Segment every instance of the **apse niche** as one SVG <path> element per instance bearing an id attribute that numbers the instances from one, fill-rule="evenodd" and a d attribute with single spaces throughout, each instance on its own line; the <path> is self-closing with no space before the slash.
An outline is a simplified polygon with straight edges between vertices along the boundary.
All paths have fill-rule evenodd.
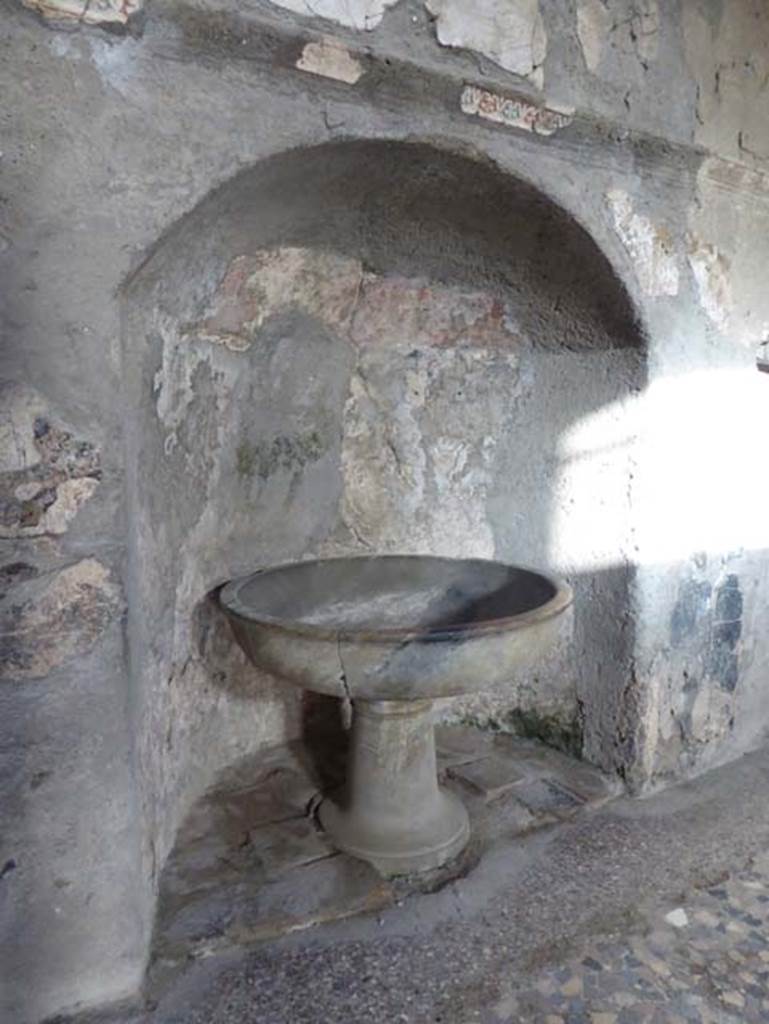
<path id="1" fill-rule="evenodd" d="M 629 447 L 603 454 L 600 493 L 579 486 L 563 461 L 561 439 L 590 412 L 609 407 L 621 417 L 624 401 L 644 384 L 643 346 L 631 302 L 606 258 L 575 220 L 535 188 L 487 164 L 425 144 L 349 141 L 281 154 L 242 174 L 208 198 L 163 239 L 129 284 L 125 297 L 124 379 L 129 456 L 131 547 L 130 642 L 147 858 L 159 870 L 184 810 L 224 766 L 253 751 L 300 735 L 303 699 L 247 665 L 211 595 L 222 581 L 262 566 L 333 554 L 405 552 L 488 557 L 549 568 L 566 576 L 575 589 L 574 612 L 552 659 L 495 693 L 446 705 L 443 715 L 536 735 L 613 771 L 622 768 L 618 699 L 634 637 L 617 609 L 627 605 L 632 569 L 627 557 Z M 592 537 L 593 569 L 576 561 L 553 531 L 575 507 L 589 523 L 591 505 L 611 508 L 620 532 Z"/>

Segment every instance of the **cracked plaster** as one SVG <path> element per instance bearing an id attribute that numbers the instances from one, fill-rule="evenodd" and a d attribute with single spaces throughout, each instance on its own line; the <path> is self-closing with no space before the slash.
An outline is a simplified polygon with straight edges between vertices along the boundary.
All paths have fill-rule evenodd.
<path id="1" fill-rule="evenodd" d="M 436 20 L 436 33 L 439 43 L 444 46 L 468 49 L 481 54 L 506 70 L 528 79 L 541 90 L 544 76 L 543 66 L 547 51 L 547 36 L 538 0 L 480 0 L 469 7 L 460 0 L 427 0 L 426 6 Z"/>
<path id="2" fill-rule="evenodd" d="M 612 216 L 615 229 L 632 262 L 642 290 L 649 296 L 674 296 L 679 292 L 679 266 L 672 239 L 668 231 L 652 223 L 650 219 L 634 210 L 631 198 L 625 191 L 613 189 L 606 194 L 606 201 Z"/>

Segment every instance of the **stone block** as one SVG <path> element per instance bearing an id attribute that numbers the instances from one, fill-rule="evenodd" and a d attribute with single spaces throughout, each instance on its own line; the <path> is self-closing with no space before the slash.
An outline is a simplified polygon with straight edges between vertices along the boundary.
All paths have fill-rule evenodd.
<path id="1" fill-rule="evenodd" d="M 196 893 L 191 897 L 175 901 L 170 906 L 160 903 L 155 944 L 155 955 L 179 959 L 191 955 L 201 955 L 229 945 L 227 937 L 233 926 L 239 911 L 243 906 L 256 899 L 256 886 L 245 880 L 240 880 L 205 891 Z"/>
<path id="2" fill-rule="evenodd" d="M 198 894 L 168 910 L 160 918 L 155 947 L 155 958 L 176 961 L 186 958 L 206 956 L 232 946 L 276 938 L 282 935 L 358 914 L 383 909 L 393 903 L 393 889 L 370 867 L 361 861 L 337 854 L 296 868 L 277 878 L 264 884 L 244 878 Z"/>
<path id="3" fill-rule="evenodd" d="M 244 855 L 252 852 L 249 843 L 242 847 L 234 847 L 221 832 L 216 831 L 174 848 L 163 869 L 163 900 L 175 904 L 177 900 L 183 900 L 190 895 L 221 886 L 225 882 L 238 882 L 241 872 L 249 870 Z M 253 864 L 252 868 L 257 869 L 258 864 Z"/>
<path id="4" fill-rule="evenodd" d="M 221 796 L 221 817 L 223 825 L 229 835 L 243 839 L 255 828 L 297 817 L 297 810 L 287 804 L 267 785 L 263 781 L 252 788 Z"/>
<path id="5" fill-rule="evenodd" d="M 488 756 L 493 740 L 492 734 L 483 732 L 477 729 L 438 725 L 435 729 L 436 748 L 439 768 L 470 763 L 484 757 Z"/>
<path id="6" fill-rule="evenodd" d="M 246 880 L 256 885 L 274 875 L 331 854 L 332 848 L 307 815 L 307 806 L 317 790 L 307 776 L 287 765 L 278 765 L 267 772 L 256 785 L 234 791 L 210 793 L 193 807 L 179 830 L 174 848 L 164 868 L 163 892 L 172 899 Z"/>
<path id="7" fill-rule="evenodd" d="M 498 839 L 506 840 L 526 832 L 542 824 L 534 813 L 512 793 L 508 793 L 494 802 L 493 812 L 489 814 L 483 825 L 483 830 L 486 841 L 494 841 Z"/>
<path id="8" fill-rule="evenodd" d="M 593 766 L 536 741 L 501 735 L 494 738 L 494 748 L 514 758 L 523 775 L 550 778 L 570 792 L 574 792 L 589 803 L 600 803 L 619 793 L 623 787 L 618 780 L 607 776 Z"/>
<path id="9" fill-rule="evenodd" d="M 274 769 L 267 777 L 266 782 L 278 803 L 299 814 L 307 814 L 311 804 L 318 795 L 318 787 L 312 779 L 305 773 L 286 766 L 281 766 Z"/>
<path id="10" fill-rule="evenodd" d="M 516 788 L 515 796 L 535 814 L 563 818 L 569 817 L 577 811 L 585 802 L 581 797 L 560 786 L 548 779 L 536 779 L 525 782 Z"/>
<path id="11" fill-rule="evenodd" d="M 604 775 L 596 768 L 574 759 L 559 755 L 553 762 L 549 770 L 557 783 L 562 784 L 569 791 L 579 796 L 586 802 L 594 804 L 601 803 L 610 798 L 619 794 L 622 789 L 622 785 L 618 778 L 613 779 Z"/>
<path id="12" fill-rule="evenodd" d="M 250 832 L 248 838 L 253 855 L 257 858 L 268 877 L 274 877 L 332 855 L 335 852 L 328 839 L 315 825 L 313 821 L 307 818 L 298 818 L 257 828 Z"/>
<path id="13" fill-rule="evenodd" d="M 240 942 L 273 937 L 362 913 L 383 909 L 393 903 L 393 890 L 389 883 L 383 880 L 374 869 L 362 861 L 341 854 L 337 854 L 288 873 L 260 888 L 257 903 L 244 907 L 234 931 Z"/>
<path id="14" fill-rule="evenodd" d="M 492 800 L 506 793 L 515 785 L 523 780 L 524 776 L 513 760 L 497 755 L 491 755 L 470 763 L 452 766 L 449 770 L 449 775 L 468 785 L 482 795 L 485 801 Z"/>

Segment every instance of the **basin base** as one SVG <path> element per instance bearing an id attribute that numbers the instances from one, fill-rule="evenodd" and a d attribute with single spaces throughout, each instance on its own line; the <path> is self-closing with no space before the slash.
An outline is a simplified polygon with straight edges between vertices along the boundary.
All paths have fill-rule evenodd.
<path id="1" fill-rule="evenodd" d="M 431 828 L 411 829 L 407 837 L 394 835 L 387 836 L 368 833 L 354 815 L 341 809 L 328 798 L 321 803 L 318 813 L 320 823 L 338 849 L 370 863 L 385 877 L 404 875 L 438 868 L 454 858 L 466 847 L 470 833 L 467 812 L 458 799 L 451 793 L 440 793 L 446 802 L 442 819 Z M 438 836 L 435 832 L 446 833 Z"/>
<path id="2" fill-rule="evenodd" d="M 343 791 L 323 800 L 318 811 L 319 822 L 339 849 L 369 862 L 386 877 L 435 869 L 459 854 L 468 842 L 470 831 L 467 812 L 459 799 L 438 785 L 431 701 L 354 701 L 347 783 Z"/>

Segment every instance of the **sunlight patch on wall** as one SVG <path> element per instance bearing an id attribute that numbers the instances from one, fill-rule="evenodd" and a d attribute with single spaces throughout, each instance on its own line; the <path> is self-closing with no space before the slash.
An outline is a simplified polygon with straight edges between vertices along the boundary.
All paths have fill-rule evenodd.
<path id="1" fill-rule="evenodd" d="M 581 419 L 560 441 L 558 481 L 555 490 L 550 547 L 552 563 L 575 571 L 605 567 L 627 560 L 640 565 L 658 565 L 679 561 L 700 553 L 713 554 L 769 548 L 769 481 L 757 457 L 766 428 L 767 380 L 752 369 L 721 368 L 667 377 L 651 384 L 643 394 L 607 406 Z M 618 497 L 624 487 L 627 517 L 618 516 Z"/>

